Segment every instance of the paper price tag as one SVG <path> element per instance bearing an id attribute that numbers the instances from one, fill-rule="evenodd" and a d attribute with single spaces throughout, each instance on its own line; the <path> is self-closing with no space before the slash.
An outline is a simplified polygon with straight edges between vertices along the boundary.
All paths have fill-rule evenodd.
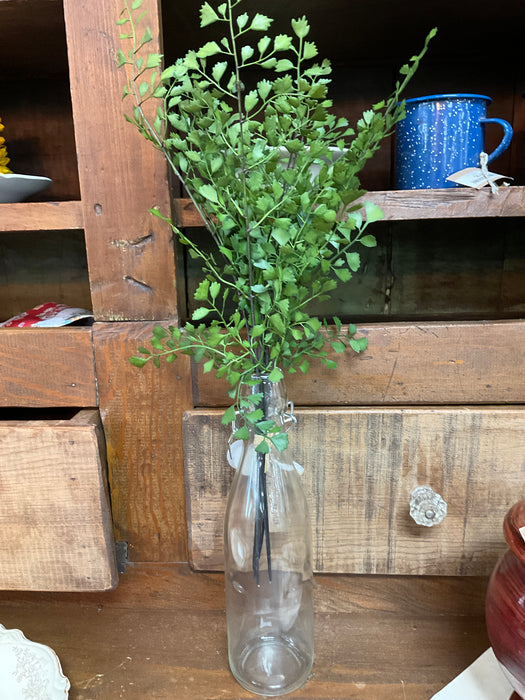
<path id="1" fill-rule="evenodd" d="M 511 177 L 490 172 L 484 173 L 481 168 L 469 167 L 455 173 L 446 178 L 449 181 L 469 187 L 479 189 L 496 182 L 499 180 L 511 180 Z"/>

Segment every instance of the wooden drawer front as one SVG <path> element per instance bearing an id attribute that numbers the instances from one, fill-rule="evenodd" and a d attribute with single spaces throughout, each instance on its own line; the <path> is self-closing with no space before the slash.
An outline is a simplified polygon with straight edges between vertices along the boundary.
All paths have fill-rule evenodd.
<path id="1" fill-rule="evenodd" d="M 372 324 L 358 328 L 358 335 L 368 336 L 369 348 L 359 356 L 351 351 L 341 354 L 332 353 L 338 369 L 327 369 L 318 362 L 312 362 L 308 374 L 287 375 L 286 380 L 290 396 L 299 406 L 398 405 L 425 405 L 525 403 L 525 355 L 522 349 L 525 344 L 525 321 L 497 321 L 489 322 L 394 324 Z M 203 375 L 202 364 L 194 365 L 194 404 L 199 407 L 215 407 L 230 405 L 227 382 L 215 378 L 212 372 Z"/>
<path id="2" fill-rule="evenodd" d="M 69 328 L 0 328 L 0 407 L 94 407 L 98 405 L 96 386 L 94 358 L 91 327 Z"/>
<path id="3" fill-rule="evenodd" d="M 297 410 L 299 421 L 291 436 L 292 457 L 306 468 L 303 477 L 311 512 L 315 570 L 319 572 L 436 575 L 486 575 L 506 548 L 501 526 L 508 507 L 525 496 L 525 408 L 491 408 L 446 407 L 442 408 L 367 408 L 351 410 Z M 222 522 L 232 471 L 225 459 L 228 431 L 220 425 L 221 411 L 203 409 L 185 413 L 183 429 L 191 557 L 196 569 L 220 569 L 222 565 Z M 448 502 L 448 514 L 440 524 L 430 528 L 417 525 L 409 515 L 410 494 L 417 485 L 429 485 Z"/>
<path id="4" fill-rule="evenodd" d="M 0 589 L 11 590 L 90 591 L 111 589 L 117 584 L 117 578 L 103 444 L 98 412 L 94 410 L 83 410 L 70 420 L 0 421 Z"/>

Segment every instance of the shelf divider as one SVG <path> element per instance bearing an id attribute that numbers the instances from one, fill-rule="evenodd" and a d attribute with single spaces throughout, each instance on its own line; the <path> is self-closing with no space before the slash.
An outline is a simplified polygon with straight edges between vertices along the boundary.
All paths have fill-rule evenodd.
<path id="1" fill-rule="evenodd" d="M 84 223 L 81 201 L 65 201 L 63 202 L 28 202 L 4 204 L 0 204 L 0 231 L 26 231 L 83 229 Z"/>

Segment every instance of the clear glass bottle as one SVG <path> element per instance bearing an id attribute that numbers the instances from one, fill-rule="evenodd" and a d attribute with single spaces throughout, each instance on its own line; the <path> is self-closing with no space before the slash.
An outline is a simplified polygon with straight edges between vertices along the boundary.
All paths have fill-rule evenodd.
<path id="1" fill-rule="evenodd" d="M 313 661 L 313 579 L 311 559 L 311 535 L 305 497 L 298 468 L 287 455 L 288 449 L 279 453 L 272 445 L 268 454 L 262 455 L 254 450 L 261 436 L 252 433 L 249 440 L 245 442 L 242 456 L 232 483 L 225 519 L 225 572 L 227 624 L 230 667 L 238 682 L 249 691 L 263 696 L 279 696 L 299 688 L 309 679 Z M 266 419 L 275 421 L 286 430 L 293 422 L 286 413 L 287 403 L 283 381 L 276 385 L 262 376 L 257 386 L 247 388 L 254 393 L 263 392 L 262 405 Z"/>

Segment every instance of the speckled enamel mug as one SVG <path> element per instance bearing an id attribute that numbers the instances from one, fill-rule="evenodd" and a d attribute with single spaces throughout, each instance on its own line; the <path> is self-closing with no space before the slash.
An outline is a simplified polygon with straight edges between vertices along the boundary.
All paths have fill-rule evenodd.
<path id="1" fill-rule="evenodd" d="M 395 173 L 395 189 L 427 189 L 456 187 L 455 183 L 447 181 L 447 177 L 467 167 L 479 167 L 480 154 L 484 151 L 484 125 L 490 123 L 500 124 L 504 133 L 501 143 L 488 157 L 488 163 L 501 155 L 510 144 L 513 132 L 511 125 L 503 119 L 486 117 L 486 108 L 492 101 L 490 97 L 474 94 L 440 94 L 406 100 L 406 117 L 396 125 Z"/>

